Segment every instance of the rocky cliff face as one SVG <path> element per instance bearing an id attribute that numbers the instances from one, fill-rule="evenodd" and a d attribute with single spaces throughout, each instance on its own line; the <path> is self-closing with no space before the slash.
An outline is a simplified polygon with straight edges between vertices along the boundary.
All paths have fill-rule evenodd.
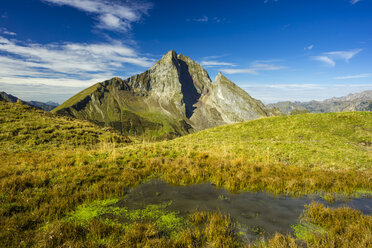
<path id="1" fill-rule="evenodd" d="M 226 78 L 221 73 L 213 84 L 205 69 L 197 63 L 186 56 L 170 51 L 150 69 L 141 74 L 136 75 L 124 80 L 116 78 L 94 85 L 74 96 L 52 111 L 54 112 L 92 121 L 101 125 L 111 126 L 123 132 L 138 135 L 155 136 L 163 138 L 169 138 L 212 127 L 219 125 L 249 120 L 272 115 L 271 111 L 267 109 L 261 102 L 254 99 L 247 93 Z"/>
<path id="2" fill-rule="evenodd" d="M 270 115 L 264 105 L 259 101 L 253 98 L 246 92 L 225 77 L 220 72 L 207 93 L 202 95 L 198 102 L 195 104 L 196 108 L 194 113 L 190 119 L 192 122 L 195 129 L 200 130 L 215 126 L 231 123 L 241 122 L 258 118 Z"/>

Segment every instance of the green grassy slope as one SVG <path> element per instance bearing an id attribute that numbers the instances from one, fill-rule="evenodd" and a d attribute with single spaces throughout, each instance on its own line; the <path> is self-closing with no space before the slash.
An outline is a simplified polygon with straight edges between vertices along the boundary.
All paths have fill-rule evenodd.
<path id="1" fill-rule="evenodd" d="M 131 161 L 136 164 L 147 167 L 157 167 L 161 176 L 169 182 L 177 184 L 197 183 L 203 181 L 209 181 L 234 191 L 245 190 L 264 190 L 276 193 L 301 194 L 319 192 L 338 192 L 351 193 L 364 189 L 372 190 L 371 177 L 372 155 L 371 151 L 372 137 L 372 112 L 354 112 L 352 113 L 308 114 L 283 117 L 271 117 L 253 121 L 214 128 L 166 142 L 141 144 L 127 147 L 122 150 L 119 161 Z"/>
<path id="2" fill-rule="evenodd" d="M 101 143 L 112 142 L 119 143 L 129 143 L 130 139 L 111 131 L 107 129 L 103 129 L 89 122 L 55 115 L 26 105 L 0 102 L 0 142 L 3 152 L 8 151 L 12 152 L 19 151 L 35 150 L 60 148 L 69 149 L 78 147 L 81 148 L 91 148 L 96 146 Z"/>
<path id="3" fill-rule="evenodd" d="M 57 111 L 66 108 L 68 108 L 83 100 L 91 94 L 95 92 L 100 86 L 100 85 L 101 84 L 97 83 L 88 88 L 83 90 L 72 97 L 70 98 L 62 104 L 57 107 L 50 112 L 55 113 L 59 112 Z"/>
<path id="4" fill-rule="evenodd" d="M 349 113 L 309 114 L 294 116 L 266 118 L 244 123 L 223 126 L 186 136 L 164 144 L 178 150 L 197 151 L 234 158 L 242 158 L 247 161 L 255 162 L 276 163 L 314 168 L 331 169 L 372 169 L 372 112 L 351 112 Z"/>
<path id="5" fill-rule="evenodd" d="M 205 228 L 200 231 L 196 228 L 181 230 L 177 240 L 173 240 L 150 223 L 144 224 L 137 223 L 130 232 L 92 218 L 83 225 L 69 222 L 68 217 L 81 206 L 95 201 L 122 197 L 125 193 L 125 187 L 131 187 L 156 176 L 175 184 L 187 184 L 209 181 L 234 191 L 245 190 L 263 190 L 273 193 L 302 194 L 318 192 L 325 194 L 340 193 L 353 194 L 372 191 L 371 177 L 372 113 L 311 114 L 283 117 L 274 117 L 214 128 L 169 141 L 147 143 L 127 143 L 127 138 L 100 128 L 88 122 L 74 120 L 37 110 L 20 104 L 0 103 L 0 217 L 0 243 L 7 247 L 48 247 L 54 246 L 89 247 L 111 247 L 130 246 L 186 247 L 194 242 L 207 246 L 218 240 L 219 244 L 240 245 L 232 222 L 224 217 L 207 214 L 189 223 L 205 221 Z M 361 224 L 350 225 L 343 220 L 353 218 L 340 212 L 339 221 L 356 232 L 366 233 L 372 229 L 370 217 L 360 217 Z M 335 228 L 333 236 L 317 237 L 316 242 L 330 242 L 337 237 L 341 243 L 347 241 L 346 236 L 340 236 Z M 293 238 L 277 236 L 271 242 L 273 246 L 293 242 Z M 319 219 L 316 211 L 309 218 L 315 219 L 314 224 L 327 224 Z M 364 235 L 364 241 L 354 241 L 360 244 L 368 243 L 371 237 Z"/>

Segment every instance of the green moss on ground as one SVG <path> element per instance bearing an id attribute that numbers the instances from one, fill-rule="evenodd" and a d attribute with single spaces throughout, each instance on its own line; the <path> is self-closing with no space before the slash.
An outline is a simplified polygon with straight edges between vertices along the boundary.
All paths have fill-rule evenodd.
<path id="1" fill-rule="evenodd" d="M 154 223 L 158 230 L 162 232 L 166 235 L 172 236 L 176 235 L 178 230 L 186 224 L 185 220 L 175 212 L 168 211 L 167 207 L 172 204 L 171 202 L 163 204 L 151 204 L 139 209 L 129 209 L 125 207 L 119 207 L 115 205 L 120 199 L 108 199 L 99 201 L 95 201 L 91 203 L 78 206 L 76 210 L 67 216 L 67 220 L 78 224 L 84 227 L 88 227 L 90 222 L 93 220 L 97 220 L 110 226 L 117 226 L 124 229 L 124 230 L 132 228 L 133 223 L 146 223 L 144 222 Z"/>
<path id="2" fill-rule="evenodd" d="M 326 234 L 327 233 L 326 230 L 319 226 L 311 223 L 305 222 L 303 222 L 292 226 L 293 231 L 296 238 L 306 241 L 311 239 L 316 235 Z"/>

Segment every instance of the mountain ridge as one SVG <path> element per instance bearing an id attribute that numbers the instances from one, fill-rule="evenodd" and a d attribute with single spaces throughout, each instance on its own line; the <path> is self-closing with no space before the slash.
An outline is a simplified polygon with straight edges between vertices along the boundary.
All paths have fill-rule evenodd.
<path id="1" fill-rule="evenodd" d="M 15 103 L 18 101 L 19 101 L 23 104 L 38 108 L 49 112 L 50 111 L 55 108 L 58 107 L 59 104 L 51 101 L 46 102 L 32 101 L 24 101 L 14 96 L 3 91 L 1 92 L 0 93 L 0 101 Z"/>
<path id="2" fill-rule="evenodd" d="M 313 113 L 343 112 L 348 111 L 372 111 L 372 90 L 367 90 L 362 92 L 349 94 L 346 96 L 329 98 L 322 101 L 316 101 L 314 100 L 306 102 L 302 102 L 294 101 L 296 102 L 286 101 L 267 105 L 268 108 L 279 108 L 283 113 L 287 114 L 296 113 L 300 113 L 306 111 Z"/>
<path id="3" fill-rule="evenodd" d="M 167 53 L 149 69 L 143 73 L 132 76 L 124 80 L 116 77 L 94 85 L 77 94 L 52 111 L 56 113 L 70 116 L 80 119 L 90 120 L 96 124 L 113 127 L 123 132 L 139 135 L 161 136 L 171 138 L 219 125 L 255 119 L 275 115 L 275 111 L 267 109 L 261 102 L 253 98 L 246 92 L 226 78 L 220 73 L 213 83 L 209 75 L 203 67 L 188 57 L 172 50 Z"/>

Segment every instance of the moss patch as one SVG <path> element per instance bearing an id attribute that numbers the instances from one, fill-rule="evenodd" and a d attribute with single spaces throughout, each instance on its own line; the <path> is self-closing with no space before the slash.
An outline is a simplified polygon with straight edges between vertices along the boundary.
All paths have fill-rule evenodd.
<path id="1" fill-rule="evenodd" d="M 311 223 L 305 222 L 301 222 L 303 223 L 300 223 L 291 227 L 293 229 L 295 237 L 302 240 L 307 240 L 311 239 L 314 235 L 321 234 L 325 234 L 327 233 L 325 229 L 317 225 Z"/>
<path id="2" fill-rule="evenodd" d="M 131 209 L 124 207 L 118 207 L 114 205 L 120 200 L 118 199 L 106 199 L 108 200 L 95 201 L 89 204 L 85 204 L 78 207 L 74 212 L 70 213 L 67 219 L 72 222 L 78 223 L 84 227 L 88 227 L 89 223 L 94 219 L 98 220 L 105 224 L 112 226 L 119 226 L 124 229 L 131 228 L 133 223 L 137 222 L 150 223 L 154 223 L 159 230 L 170 235 L 175 235 L 176 231 L 186 223 L 183 218 L 178 216 L 178 213 L 169 211 L 166 208 L 172 204 L 172 201 L 164 204 L 151 204 L 139 209 Z"/>

